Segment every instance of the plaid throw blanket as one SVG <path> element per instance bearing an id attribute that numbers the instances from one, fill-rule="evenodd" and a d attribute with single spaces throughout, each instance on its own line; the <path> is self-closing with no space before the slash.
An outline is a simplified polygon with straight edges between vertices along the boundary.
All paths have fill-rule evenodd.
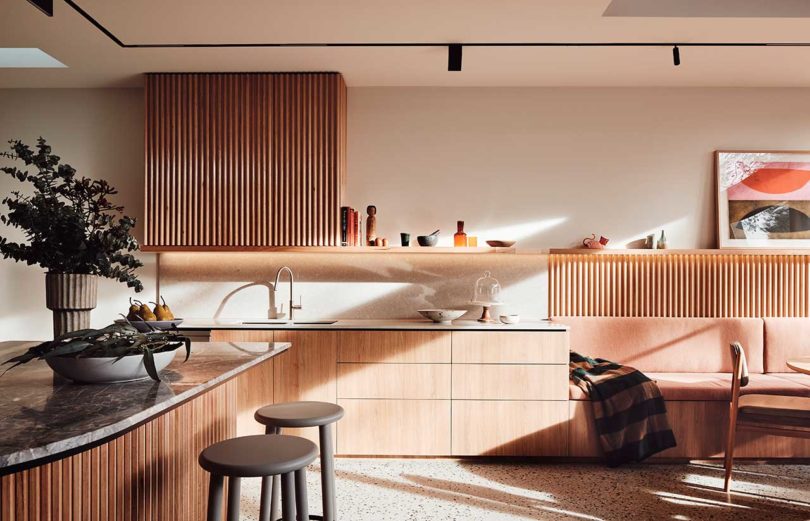
<path id="1" fill-rule="evenodd" d="M 615 466 L 628 462 L 639 461 L 668 448 L 676 446 L 676 442 L 668 421 L 665 403 L 657 385 L 638 370 L 602 359 L 592 359 L 571 351 L 570 356 L 570 378 L 589 395 L 593 408 L 596 428 L 608 465 Z"/>

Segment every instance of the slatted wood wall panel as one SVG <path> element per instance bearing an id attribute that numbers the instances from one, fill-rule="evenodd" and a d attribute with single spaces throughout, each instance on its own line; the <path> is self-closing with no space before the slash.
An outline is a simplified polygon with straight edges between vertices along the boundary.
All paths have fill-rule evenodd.
<path id="1" fill-rule="evenodd" d="M 806 317 L 810 315 L 810 255 L 739 253 L 685 253 L 658 254 L 550 254 L 549 259 L 549 316 L 695 317 Z"/>
<path id="2" fill-rule="evenodd" d="M 249 73 L 241 74 L 146 74 L 145 148 L 146 152 L 145 211 L 145 246 L 235 248 L 271 246 L 339 246 L 340 205 L 346 177 L 346 86 L 341 75 L 334 73 Z"/>
<path id="3" fill-rule="evenodd" d="M 100 521 L 162 520 L 197 521 L 205 520 L 208 476 L 197 464 L 198 454 L 208 445 L 235 435 L 237 381 L 230 380 L 171 411 L 107 443 L 67 458 L 0 478 L 0 521 L 60 521 L 77 520 Z"/>

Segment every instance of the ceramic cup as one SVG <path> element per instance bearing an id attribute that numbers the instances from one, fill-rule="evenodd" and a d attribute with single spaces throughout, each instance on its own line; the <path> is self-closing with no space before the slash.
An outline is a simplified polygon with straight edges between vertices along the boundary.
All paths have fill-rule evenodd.
<path id="1" fill-rule="evenodd" d="M 402 232 L 404 233 L 400 233 L 401 239 L 401 246 L 406 247 L 410 245 L 410 233 L 406 233 Z"/>

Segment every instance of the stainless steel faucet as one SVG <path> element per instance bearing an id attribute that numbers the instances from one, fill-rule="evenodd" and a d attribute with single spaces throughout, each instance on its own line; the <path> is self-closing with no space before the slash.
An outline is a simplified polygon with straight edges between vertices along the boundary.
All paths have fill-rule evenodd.
<path id="1" fill-rule="evenodd" d="M 274 284 L 274 290 L 277 295 L 281 274 L 285 270 L 289 273 L 290 285 L 289 315 L 289 321 L 294 321 L 294 310 L 302 310 L 301 299 L 299 295 L 299 304 L 294 304 L 294 276 L 291 268 L 284 266 L 277 271 Z"/>

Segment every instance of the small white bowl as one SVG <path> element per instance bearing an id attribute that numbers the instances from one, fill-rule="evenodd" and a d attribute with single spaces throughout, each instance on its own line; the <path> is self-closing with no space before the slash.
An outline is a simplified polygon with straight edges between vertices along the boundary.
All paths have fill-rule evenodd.
<path id="1" fill-rule="evenodd" d="M 520 315 L 516 314 L 512 314 L 508 315 L 500 315 L 500 321 L 505 324 L 516 324 L 520 322 Z"/>
<path id="2" fill-rule="evenodd" d="M 468 310 L 438 309 L 424 309 L 418 311 L 421 315 L 437 323 L 444 324 L 449 324 L 454 320 L 459 318 L 465 314 Z"/>

